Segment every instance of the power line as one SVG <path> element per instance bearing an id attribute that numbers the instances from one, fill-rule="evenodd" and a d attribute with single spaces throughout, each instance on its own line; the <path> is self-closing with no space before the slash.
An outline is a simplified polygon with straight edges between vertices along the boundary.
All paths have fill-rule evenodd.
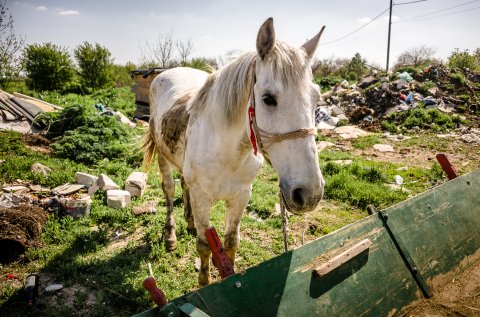
<path id="1" fill-rule="evenodd" d="M 480 6 L 476 7 L 474 7 L 472 8 L 466 9 L 459 11 L 445 14 L 436 16 L 428 17 L 421 19 L 417 19 L 417 21 L 423 21 L 437 18 L 442 17 L 444 17 L 454 15 L 465 12 L 470 11 L 477 10 L 475 9 L 480 9 Z M 404 22 L 405 21 L 397 21 L 399 22 L 394 22 L 395 24 Z M 407 22 L 411 21 L 409 20 L 405 22 Z M 412 22 L 414 22 L 413 20 Z"/>
<path id="2" fill-rule="evenodd" d="M 328 42 L 323 43 L 322 45 L 327 45 L 332 44 L 339 41 L 344 39 L 359 31 L 367 26 L 371 23 L 379 18 L 386 12 L 390 9 L 388 8 L 387 8 L 379 14 L 374 18 L 368 22 L 351 32 L 341 37 Z"/>
<path id="3" fill-rule="evenodd" d="M 424 14 L 406 19 L 395 23 L 401 23 L 414 19 L 416 19 L 431 15 L 449 10 L 453 9 L 470 4 L 476 2 L 480 1 L 478 0 L 473 0 L 468 2 L 454 6 L 438 10 Z"/>
<path id="4" fill-rule="evenodd" d="M 424 2 L 428 0 L 417 0 L 415 1 L 406 2 L 400 3 L 393 3 L 394 7 L 396 5 L 404 5 L 411 4 L 419 2 Z"/>

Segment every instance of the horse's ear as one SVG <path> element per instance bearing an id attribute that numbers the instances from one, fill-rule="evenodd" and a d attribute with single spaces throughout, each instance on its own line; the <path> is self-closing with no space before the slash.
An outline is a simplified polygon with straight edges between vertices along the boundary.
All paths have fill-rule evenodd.
<path id="1" fill-rule="evenodd" d="M 257 51 L 261 58 L 263 60 L 269 53 L 273 48 L 275 43 L 275 33 L 273 25 L 273 18 L 268 18 L 262 25 L 259 30 L 257 37 L 256 43 Z"/>
<path id="2" fill-rule="evenodd" d="M 307 54 L 309 59 L 312 59 L 313 56 L 317 47 L 321 36 L 325 28 L 325 26 L 323 26 L 320 31 L 316 36 L 309 40 L 304 44 L 302 46 L 305 50 Z"/>

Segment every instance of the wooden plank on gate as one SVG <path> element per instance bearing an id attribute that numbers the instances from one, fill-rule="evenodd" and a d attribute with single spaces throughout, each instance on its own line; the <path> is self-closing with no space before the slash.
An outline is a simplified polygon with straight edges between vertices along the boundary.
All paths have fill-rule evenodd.
<path id="1" fill-rule="evenodd" d="M 447 283 L 458 272 L 480 258 L 480 196 L 479 192 L 480 184 L 480 169 L 474 172 L 455 179 L 414 198 L 382 211 L 382 214 L 389 216 L 387 222 L 404 253 L 410 257 L 412 268 L 426 283 L 433 291 Z"/>

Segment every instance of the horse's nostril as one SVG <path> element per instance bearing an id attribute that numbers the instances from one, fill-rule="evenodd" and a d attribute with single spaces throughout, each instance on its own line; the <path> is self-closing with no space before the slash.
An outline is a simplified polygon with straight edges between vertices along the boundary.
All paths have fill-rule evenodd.
<path id="1" fill-rule="evenodd" d="M 304 204 L 304 198 L 302 195 L 302 188 L 297 188 L 292 191 L 292 198 L 293 202 L 299 206 L 303 206 Z"/>

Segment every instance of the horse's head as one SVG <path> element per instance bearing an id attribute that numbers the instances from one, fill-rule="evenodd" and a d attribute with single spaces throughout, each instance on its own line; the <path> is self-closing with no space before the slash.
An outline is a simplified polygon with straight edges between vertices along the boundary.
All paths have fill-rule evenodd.
<path id="1" fill-rule="evenodd" d="M 285 43 L 276 41 L 272 18 L 268 18 L 261 27 L 257 35 L 256 80 L 254 87 L 255 109 L 258 141 L 264 144 L 261 149 L 270 160 L 273 167 L 280 176 L 280 185 L 286 206 L 290 211 L 301 213 L 314 210 L 323 196 L 324 182 L 319 166 L 317 149 L 315 139 L 314 111 L 320 95 L 318 86 L 313 83 L 310 62 L 313 56 L 323 29 L 313 38 L 301 47 L 293 47 Z"/>

